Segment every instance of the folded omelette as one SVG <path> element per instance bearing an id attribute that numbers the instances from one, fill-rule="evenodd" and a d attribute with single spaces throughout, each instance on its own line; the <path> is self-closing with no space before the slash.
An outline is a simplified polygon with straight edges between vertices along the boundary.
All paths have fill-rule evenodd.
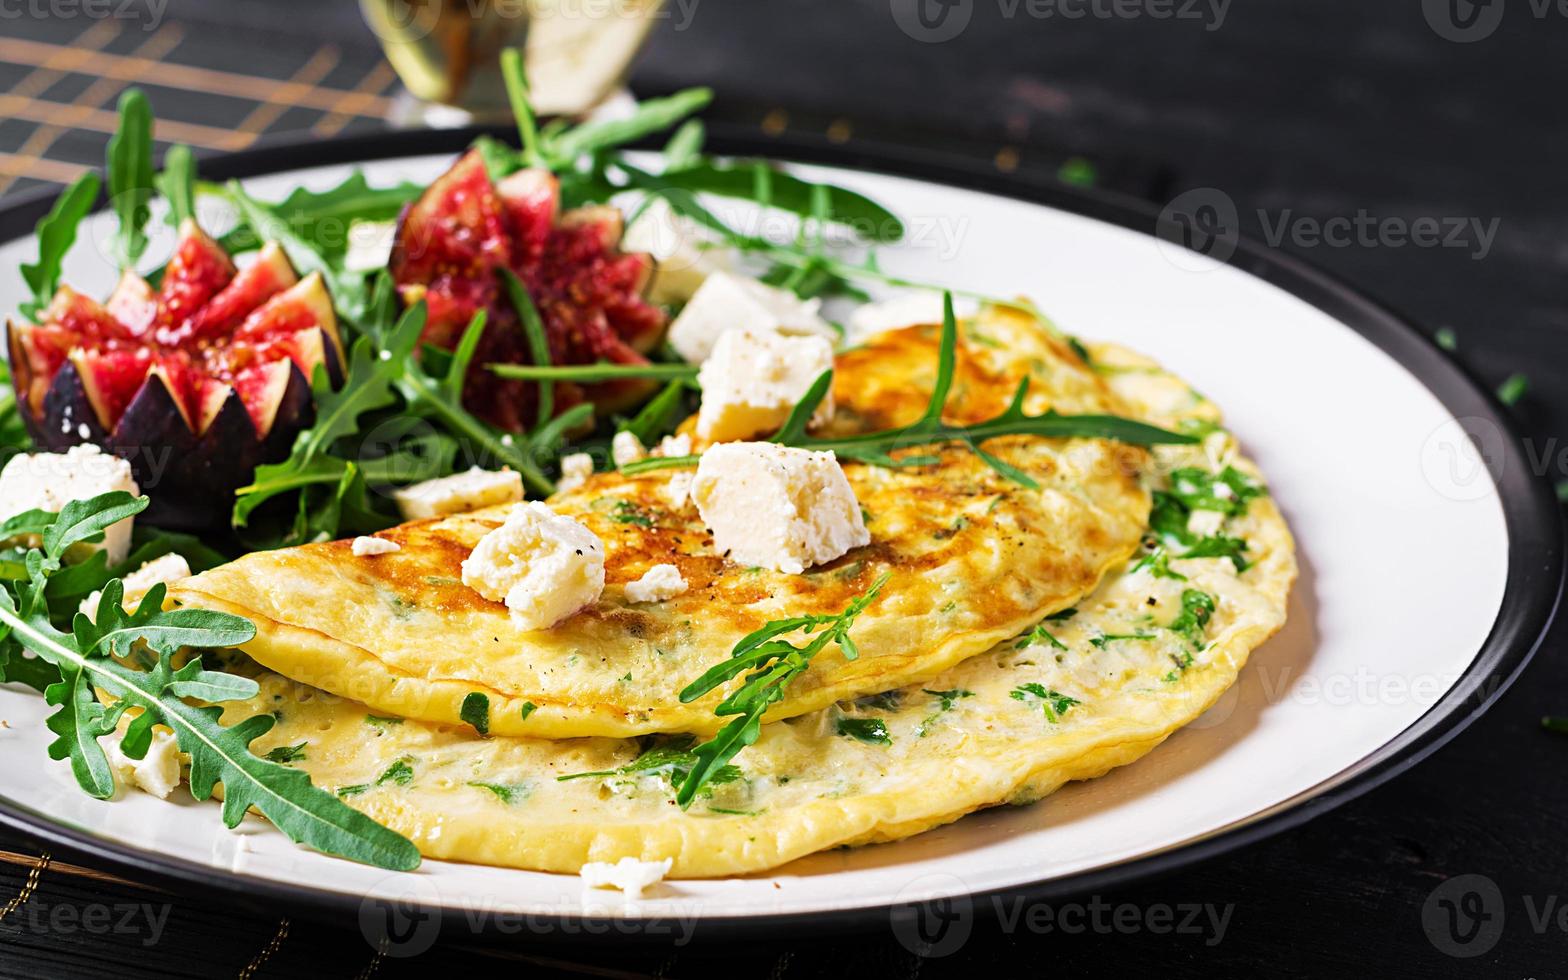
<path id="1" fill-rule="evenodd" d="M 684 705 L 677 692 L 727 655 L 739 639 L 774 619 L 837 612 L 885 574 L 888 583 L 854 628 L 860 657 L 848 660 L 837 646 L 821 653 L 767 717 L 775 720 L 819 711 L 837 702 L 922 682 L 1015 635 L 1086 595 L 1137 550 L 1150 510 L 1148 451 L 1108 440 L 1016 437 L 987 441 L 986 451 L 1032 476 L 1039 488 L 1027 488 L 1003 476 L 966 448 L 915 447 L 897 455 L 926 457 L 924 464 L 890 469 L 846 461 L 843 469 L 864 511 L 873 542 L 802 576 L 743 566 L 717 555 L 695 507 L 669 499 L 670 471 L 597 474 L 580 488 L 551 498 L 550 507 L 581 521 L 606 544 L 606 589 L 600 602 L 547 631 L 526 631 L 514 624 L 504 604 L 487 600 L 462 583 L 460 565 L 481 538 L 503 522 L 505 508 L 404 525 L 381 534 L 402 547 L 393 554 L 356 557 L 347 540 L 253 554 L 176 585 L 169 594 L 178 603 L 231 612 L 255 622 L 258 633 L 244 651 L 267 668 L 385 715 L 457 725 L 466 699 L 477 693 L 489 701 L 489 733 L 550 738 L 713 732 L 724 721 L 713 713 L 725 689 Z M 1120 403 L 1102 378 L 1036 318 L 992 309 L 966 325 L 945 418 L 967 424 L 994 417 L 1006 408 L 1023 377 L 1032 380 L 1028 412 L 1117 413 Z M 833 387 L 838 409 L 828 435 L 877 431 L 919 420 L 937 379 L 938 329 L 923 327 L 891 332 L 838 358 Z M 627 602 L 623 587 L 657 564 L 677 565 L 690 590 L 661 604 Z"/>
<path id="2" fill-rule="evenodd" d="M 259 753 L 274 749 L 355 807 L 410 838 L 429 857 L 574 874 L 585 862 L 671 858 L 677 877 L 725 876 L 765 870 L 825 848 L 905 838 L 987 806 L 1035 801 L 1071 780 L 1092 778 L 1139 758 L 1206 709 L 1235 681 L 1250 652 L 1282 626 L 1296 567 L 1292 538 L 1252 464 L 1242 458 L 1213 405 L 1152 363 L 1124 350 L 1102 345 L 1093 350 L 1123 413 L 1205 435 L 1202 445 L 1157 448 L 1149 480 L 1159 501 L 1138 555 L 1120 557 L 1104 582 L 1068 609 L 1028 622 L 972 658 L 874 695 L 832 703 L 769 725 L 687 812 L 673 805 L 674 786 L 691 762 L 689 737 L 547 739 L 479 736 L 469 727 L 405 720 L 256 667 L 263 692 L 250 702 L 226 705 L 225 724 L 264 711 L 276 714 L 280 723 L 253 746 Z M 755 603 L 781 585 L 770 581 L 745 594 L 727 580 L 718 594 Z M 954 597 L 974 617 L 982 599 L 967 589 Z M 732 614 L 710 595 L 698 607 L 723 620 Z M 838 674 L 820 678 L 812 702 L 834 689 Z M 260 655 L 299 665 L 269 645 Z M 945 559 L 930 566 L 932 576 L 951 571 Z M 318 652 L 342 655 L 343 640 Z M 702 662 L 724 655 L 720 644 Z"/>

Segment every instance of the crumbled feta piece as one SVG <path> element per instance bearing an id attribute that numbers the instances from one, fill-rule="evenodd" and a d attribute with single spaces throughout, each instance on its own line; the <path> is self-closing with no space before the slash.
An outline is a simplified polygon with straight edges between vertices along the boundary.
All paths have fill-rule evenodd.
<path id="1" fill-rule="evenodd" d="M 592 457 L 587 453 L 574 453 L 561 458 L 561 476 L 557 484 L 557 492 L 570 492 L 583 486 L 596 470 Z"/>
<path id="2" fill-rule="evenodd" d="M 192 572 L 185 558 L 179 554 L 170 553 L 148 562 L 122 579 L 124 591 L 122 603 L 126 608 L 134 608 L 153 586 L 161 583 L 167 585 L 189 577 Z M 101 598 L 101 592 L 94 591 L 80 605 L 79 610 L 90 618 L 95 618 Z"/>
<path id="3" fill-rule="evenodd" d="M 180 783 L 182 772 L 182 756 L 179 751 L 177 741 L 172 733 L 160 726 L 154 727 L 150 746 L 143 760 L 133 760 L 124 754 L 121 744 L 128 722 L 122 722 L 120 729 L 102 742 L 111 767 L 123 786 L 138 788 L 160 799 L 167 799 Z"/>
<path id="4" fill-rule="evenodd" d="M 685 508 L 691 499 L 691 488 L 694 481 L 694 474 L 686 471 L 676 471 L 671 473 L 667 482 L 662 489 L 662 494 L 673 510 L 679 511 Z"/>
<path id="5" fill-rule="evenodd" d="M 23 454 L 12 458 L 0 472 L 0 521 L 30 510 L 57 512 L 72 500 L 83 500 L 114 491 L 124 491 L 137 496 L 140 492 L 128 461 L 104 453 L 96 445 L 85 444 L 74 447 L 62 454 L 49 453 Z M 127 518 L 106 529 L 102 543 L 84 546 L 93 550 L 105 550 L 111 565 L 124 560 L 129 551 L 133 518 Z"/>
<path id="6" fill-rule="evenodd" d="M 786 334 L 819 336 L 831 341 L 837 334 L 819 315 L 821 300 L 802 300 L 790 292 L 772 287 L 751 278 L 718 271 L 710 275 L 670 327 L 669 341 L 673 349 L 690 363 L 700 364 L 709 357 L 720 336 L 727 331 L 743 327 L 775 331 Z"/>
<path id="7" fill-rule="evenodd" d="M 625 594 L 628 601 L 633 603 L 660 602 L 670 599 L 687 591 L 688 585 L 677 566 L 670 564 L 660 564 L 652 567 L 638 579 L 626 585 Z"/>
<path id="8" fill-rule="evenodd" d="M 670 858 L 652 862 L 627 857 L 614 864 L 597 862 L 585 863 L 580 870 L 580 875 L 588 888 L 613 888 L 621 890 L 627 899 L 635 901 L 642 898 L 646 890 L 663 881 L 674 863 Z"/>
<path id="9" fill-rule="evenodd" d="M 852 549 L 871 543 L 860 506 L 834 454 L 764 443 L 726 443 L 708 449 L 701 458 L 691 492 L 704 522 L 713 534 L 716 549 L 736 562 L 797 574 L 809 567 L 836 559 Z"/>
<path id="10" fill-rule="evenodd" d="M 647 451 L 635 433 L 624 430 L 616 433 L 612 440 L 611 447 L 611 454 L 613 462 L 619 468 L 642 459 L 647 455 Z"/>
<path id="11" fill-rule="evenodd" d="M 1222 512 L 1210 510 L 1193 510 L 1189 516 L 1187 530 L 1198 537 L 1209 537 L 1219 533 L 1225 522 L 1225 516 Z"/>
<path id="12" fill-rule="evenodd" d="M 821 373 L 833 370 L 833 350 L 827 340 L 813 336 L 788 336 L 769 330 L 742 328 L 725 332 L 699 370 L 698 381 L 703 393 L 697 421 L 697 436 L 715 442 L 741 440 L 778 430 Z M 831 390 L 813 414 L 812 423 L 819 426 L 832 417 L 833 405 Z"/>
<path id="13" fill-rule="evenodd" d="M 678 435 L 665 436 L 652 451 L 653 456 L 668 458 L 690 456 L 694 450 L 691 437 L 685 433 Z"/>
<path id="14" fill-rule="evenodd" d="M 622 251 L 648 253 L 657 263 L 649 289 L 649 299 L 656 304 L 671 305 L 689 302 L 711 274 L 734 269 L 736 258 L 734 250 L 722 245 L 718 236 L 691 219 L 676 213 L 664 199 L 654 199 L 627 228 L 621 243 Z"/>
<path id="15" fill-rule="evenodd" d="M 385 268 L 389 264 L 396 235 L 396 221 L 353 221 L 348 230 L 346 252 L 342 261 L 345 269 L 351 272 L 375 272 Z"/>
<path id="16" fill-rule="evenodd" d="M 862 305 L 851 314 L 847 325 L 849 342 L 860 343 L 877 334 L 914 325 L 941 324 L 944 318 L 943 297 L 938 293 L 926 291 L 909 291 L 889 299 Z"/>
<path id="17" fill-rule="evenodd" d="M 361 536 L 354 539 L 351 546 L 351 552 L 356 557 L 379 556 L 400 551 L 401 547 L 397 542 L 384 538 L 369 536 Z"/>
<path id="18" fill-rule="evenodd" d="M 475 467 L 466 472 L 422 482 L 394 491 L 393 495 L 402 516 L 407 520 L 433 518 L 468 512 L 502 504 L 519 502 L 524 498 L 521 475 L 508 469 L 488 471 Z"/>
<path id="19" fill-rule="evenodd" d="M 462 565 L 462 582 L 491 601 L 504 601 L 518 626 L 530 630 L 548 629 L 599 599 L 605 583 L 604 546 L 594 533 L 574 519 L 556 513 L 546 505 L 536 501 L 514 506 L 503 525 L 483 537 Z"/>

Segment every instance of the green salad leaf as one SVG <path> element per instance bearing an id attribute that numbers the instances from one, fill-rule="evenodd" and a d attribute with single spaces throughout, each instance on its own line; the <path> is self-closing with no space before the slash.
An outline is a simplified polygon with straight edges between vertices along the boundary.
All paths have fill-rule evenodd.
<path id="1" fill-rule="evenodd" d="M 248 642 L 256 633 L 250 621 L 226 613 L 186 608 L 164 611 L 165 587 L 156 585 L 133 612 L 122 609 L 123 585 L 117 578 L 106 583 L 94 617 L 75 614 L 68 629 L 56 628 L 44 588 L 73 544 L 100 538 L 108 527 L 147 508 L 148 499 L 117 492 L 67 504 L 42 533 L 42 547 L 26 552 L 27 579 L 0 584 L 0 678 L 40 686 L 54 711 L 46 723 L 56 737 L 48 751 L 52 759 L 68 761 L 82 790 L 97 798 L 109 798 L 115 791 L 114 777 L 100 740 L 131 718 L 120 748 L 132 760 L 146 757 L 155 724 L 172 729 L 180 750 L 190 756 L 190 791 L 199 800 L 209 799 L 220 782 L 224 785 L 223 820 L 232 828 L 254 807 L 293 840 L 329 853 L 388 869 L 411 870 L 421 862 L 414 844 L 313 786 L 307 773 L 253 755 L 248 746 L 276 724 L 269 713 L 229 726 L 221 725 L 219 703 L 249 699 L 259 690 L 251 679 L 207 669 L 200 657 L 177 662 L 185 648 L 223 649 Z M 147 663 L 144 670 L 130 665 L 135 659 Z"/>
<path id="2" fill-rule="evenodd" d="M 849 632 L 858 616 L 876 599 L 890 576 L 885 573 L 864 593 L 851 601 L 841 613 L 830 615 L 805 615 L 770 622 L 738 641 L 729 659 L 714 666 L 680 692 L 680 701 L 688 704 L 744 673 L 744 681 L 715 708 L 717 716 L 736 716 L 711 739 L 690 750 L 695 762 L 677 788 L 676 803 L 686 809 L 702 789 L 744 748 L 755 743 L 760 734 L 763 715 L 772 705 L 783 700 L 790 684 L 808 669 L 814 657 L 831 644 L 837 644 L 847 659 L 857 659 L 859 652 Z M 795 632 L 811 638 L 801 647 L 784 638 Z"/>
<path id="3" fill-rule="evenodd" d="M 20 271 L 24 281 L 32 292 L 32 298 L 20 305 L 20 313 L 36 322 L 49 304 L 58 286 L 64 257 L 75 242 L 80 225 L 92 208 L 100 191 L 101 181 L 96 173 L 90 171 L 83 174 L 62 192 L 49 212 L 36 224 L 35 233 L 40 248 L 37 262 L 21 264 Z"/>
<path id="4" fill-rule="evenodd" d="M 154 184 L 169 206 L 168 223 L 177 228 L 185 221 L 195 219 L 196 181 L 196 166 L 193 151 L 186 144 L 174 144 L 164 156 L 164 169 L 154 179 Z"/>
<path id="5" fill-rule="evenodd" d="M 117 230 L 110 243 L 110 253 L 121 269 L 133 268 L 147 247 L 148 241 L 145 229 L 150 216 L 149 204 L 154 194 L 153 171 L 152 114 L 145 94 L 134 88 L 126 91 L 119 100 L 119 128 L 108 142 L 107 154 L 110 206 L 117 218 Z"/>

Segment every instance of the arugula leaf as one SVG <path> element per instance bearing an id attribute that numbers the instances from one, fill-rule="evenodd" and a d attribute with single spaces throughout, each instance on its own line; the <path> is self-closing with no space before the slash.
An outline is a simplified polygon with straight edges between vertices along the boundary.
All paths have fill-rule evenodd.
<path id="1" fill-rule="evenodd" d="M 694 386 L 698 370 L 697 365 L 668 363 L 654 363 L 643 365 L 633 365 L 600 362 L 586 365 L 522 365 L 506 363 L 493 363 L 486 366 L 490 371 L 500 377 L 515 380 L 531 380 L 540 382 L 541 386 L 558 381 L 568 381 L 588 383 L 624 379 L 646 379 L 675 381 Z"/>
<path id="2" fill-rule="evenodd" d="M 551 355 L 543 324 L 537 309 L 525 285 L 510 269 L 501 268 L 502 281 L 522 325 L 534 365 L 547 370 L 551 365 Z M 536 416 L 542 422 L 554 416 L 554 381 L 547 377 L 541 377 L 536 384 L 538 402 Z"/>
<path id="3" fill-rule="evenodd" d="M 664 162 L 664 173 L 669 174 L 696 166 L 702 162 L 702 150 L 706 140 L 706 131 L 704 123 L 699 119 L 690 119 L 681 125 L 665 145 L 661 154 Z"/>
<path id="4" fill-rule="evenodd" d="M 292 839 L 329 853 L 391 869 L 410 870 L 419 864 L 418 851 L 410 842 L 312 786 L 308 774 L 252 755 L 249 745 L 276 724 L 272 715 L 260 715 L 228 727 L 220 724 L 221 707 L 189 703 L 187 697 L 212 702 L 244 700 L 257 692 L 255 681 L 206 669 L 200 657 L 175 667 L 175 654 L 185 647 L 227 648 L 248 642 L 256 633 L 252 623 L 225 613 L 187 608 L 163 611 L 164 586 L 155 586 L 133 612 L 122 609 L 123 586 L 117 579 L 106 584 L 95 620 L 77 614 L 68 632 L 55 629 L 42 592 L 66 548 L 91 539 L 127 514 L 144 509 L 148 500 L 117 493 L 68 504 L 43 536 L 45 547 L 27 552 L 28 580 L 0 587 L 0 662 L 14 680 L 15 654 L 24 648 L 56 673 L 57 680 L 45 688 L 46 701 L 57 709 L 46 722 L 57 737 L 48 750 L 52 758 L 69 760 L 79 785 L 94 797 L 107 798 L 115 787 L 100 739 L 113 732 L 128 710 L 139 710 L 121 743 L 130 758 L 145 757 L 154 724 L 172 729 L 180 749 L 191 757 L 190 790 L 199 801 L 210 798 L 218 782 L 224 783 L 223 820 L 232 828 L 254 807 Z M 135 648 L 157 658 L 145 671 L 121 663 Z"/>
<path id="5" fill-rule="evenodd" d="M 488 782 L 472 781 L 465 784 L 470 787 L 486 790 L 492 794 L 504 804 L 511 805 L 526 799 L 530 794 L 530 787 L 526 784 L 503 784 Z"/>
<path id="6" fill-rule="evenodd" d="M 555 168 L 562 168 L 589 154 L 618 147 L 667 129 L 709 105 L 714 97 L 711 89 L 699 87 L 683 90 L 667 97 L 642 101 L 626 118 L 590 121 L 558 133 L 548 134 L 541 141 L 541 150 L 544 158 Z"/>
<path id="7" fill-rule="evenodd" d="M 177 228 L 185 221 L 195 217 L 195 198 L 196 166 L 192 150 L 186 144 L 174 144 L 165 154 L 163 171 L 153 178 L 155 186 L 167 201 L 170 209 L 167 218 L 168 223 Z"/>
<path id="8" fill-rule="evenodd" d="M 1232 466 L 1228 466 L 1217 475 L 1196 467 L 1179 468 L 1171 473 L 1167 492 L 1189 510 L 1206 510 L 1217 511 L 1228 516 L 1239 516 L 1245 513 L 1252 500 L 1268 495 L 1266 488 Z"/>
<path id="9" fill-rule="evenodd" d="M 858 650 L 848 632 L 860 614 L 874 601 L 890 577 L 885 572 L 866 592 L 850 602 L 843 612 L 836 615 L 807 615 L 770 622 L 738 641 L 729 659 L 713 667 L 679 693 L 680 702 L 688 704 L 743 673 L 745 680 L 714 709 L 718 716 L 738 715 L 712 738 L 691 750 L 696 762 L 679 786 L 675 802 L 687 809 L 698 793 L 741 751 L 759 738 L 763 716 L 772 705 L 782 700 L 792 680 L 807 671 L 813 658 L 830 644 L 837 643 L 847 660 L 858 658 Z M 781 637 L 797 632 L 816 637 L 804 646 L 796 646 Z"/>
<path id="10" fill-rule="evenodd" d="M 973 697 L 974 693 L 965 689 L 956 689 L 941 691 L 922 689 L 924 693 L 932 696 L 938 699 L 938 708 L 922 720 L 916 731 L 918 737 L 926 737 L 931 727 L 940 716 L 952 710 L 958 700 L 965 698 Z"/>
<path id="11" fill-rule="evenodd" d="M 154 193 L 153 174 L 152 113 L 146 97 L 138 88 L 126 90 L 119 100 L 119 127 L 106 146 L 110 204 L 118 220 L 116 233 L 110 243 L 110 252 L 121 269 L 133 268 L 149 243 L 144 229 L 150 216 L 149 203 Z"/>
<path id="12" fill-rule="evenodd" d="M 394 761 L 375 781 L 375 786 L 382 786 L 389 783 L 399 786 L 407 786 L 413 781 L 415 774 L 412 764 L 413 758 L 409 756 L 405 756 Z"/>
<path id="13" fill-rule="evenodd" d="M 922 446 L 956 443 L 967 448 L 1003 476 L 1027 487 L 1038 488 L 1038 484 L 1017 468 L 980 449 L 981 442 L 1009 435 L 1028 435 L 1051 438 L 1102 438 L 1143 446 L 1196 443 L 1197 437 L 1169 431 L 1136 420 L 1110 415 L 1061 415 L 1052 410 L 1037 416 L 1028 415 L 1023 408 L 1030 381 L 1023 378 L 1008 408 L 1000 416 L 969 426 L 950 425 L 941 418 L 955 370 L 957 328 L 950 294 L 946 295 L 937 376 L 927 409 L 920 420 L 902 428 L 837 438 L 818 438 L 807 433 L 809 422 L 832 386 L 832 370 L 821 374 L 796 405 L 771 442 L 818 451 L 831 451 L 840 457 L 887 468 L 911 463 L 893 458 L 891 452 Z M 649 457 L 621 468 L 628 475 L 651 470 L 696 465 L 696 457 Z"/>
<path id="14" fill-rule="evenodd" d="M 1046 624 L 1042 622 L 1036 626 L 1016 643 L 1015 649 L 1023 649 L 1031 645 L 1045 645 L 1064 651 L 1069 648 L 1048 631 Z"/>
<path id="15" fill-rule="evenodd" d="M 1182 611 L 1166 628 L 1180 636 L 1196 649 L 1202 649 L 1205 641 L 1205 630 L 1216 608 L 1215 597 L 1196 589 L 1185 589 L 1181 597 Z"/>
<path id="16" fill-rule="evenodd" d="M 460 708 L 460 717 L 463 722 L 471 726 L 482 736 L 488 736 L 490 729 L 490 716 L 491 708 L 489 699 L 485 694 L 478 692 L 472 692 L 465 697 Z"/>
<path id="17" fill-rule="evenodd" d="M 771 207 L 792 212 L 804 217 L 820 218 L 812 203 L 818 195 L 825 195 L 832 223 L 847 226 L 865 239 L 886 243 L 900 241 L 905 233 L 904 225 L 892 212 L 868 197 L 841 187 L 813 182 L 768 167 L 769 197 L 765 203 Z M 757 167 L 766 165 L 754 163 L 740 165 L 687 161 L 672 172 L 668 167 L 662 175 L 663 185 L 669 189 L 751 200 L 755 200 Z"/>
<path id="18" fill-rule="evenodd" d="M 692 736 L 681 734 L 657 739 L 631 762 L 616 769 L 569 774 L 557 777 L 557 783 L 589 778 L 608 778 L 651 775 L 662 775 L 672 787 L 678 787 L 686 781 L 699 760 L 692 750 L 695 740 Z M 725 765 L 717 769 L 707 783 L 699 789 L 697 795 L 706 798 L 712 796 L 714 786 L 740 781 L 745 778 L 742 769 L 732 765 Z"/>
<path id="19" fill-rule="evenodd" d="M 669 383 L 640 409 L 637 415 L 622 427 L 624 431 L 632 432 L 644 446 L 655 446 L 663 436 L 672 432 L 678 423 L 677 414 L 682 407 L 687 386 L 685 382 L 677 380 Z"/>
<path id="20" fill-rule="evenodd" d="M 96 201 L 101 185 L 99 175 L 89 171 L 77 178 L 56 200 L 50 211 L 36 224 L 35 233 L 39 246 L 39 257 L 35 263 L 20 265 L 21 276 L 32 292 L 32 299 L 19 305 L 20 312 L 35 323 L 47 307 L 57 288 L 64 258 L 76 240 L 79 226 Z"/>
<path id="21" fill-rule="evenodd" d="M 1071 708 L 1083 702 L 1037 683 L 1027 683 L 1016 688 L 1009 694 L 1013 699 L 1021 701 L 1040 701 L 1045 718 L 1054 725 Z"/>
<path id="22" fill-rule="evenodd" d="M 507 48 L 500 53 L 500 64 L 509 102 L 517 125 L 521 149 L 521 162 L 523 166 L 538 166 L 544 161 L 539 146 L 539 137 L 536 120 L 530 101 L 530 94 L 522 51 L 517 48 Z"/>
<path id="23" fill-rule="evenodd" d="M 321 191 L 298 187 L 281 201 L 271 204 L 249 199 L 258 222 L 248 220 L 222 238 L 221 244 L 234 254 L 261 246 L 266 232 L 275 222 L 284 223 L 294 232 L 296 245 L 307 246 L 321 256 L 325 264 L 340 271 L 341 286 L 352 275 L 340 268 L 348 249 L 350 228 L 357 222 L 385 222 L 395 220 L 405 206 L 418 197 L 424 188 L 412 182 L 404 182 L 385 187 L 371 187 L 363 171 L 355 169 L 339 184 Z M 230 196 L 230 187 L 220 189 L 225 196 Z"/>
<path id="24" fill-rule="evenodd" d="M 324 366 L 318 366 L 311 381 L 316 401 L 316 424 L 298 435 L 289 457 L 282 462 L 258 466 L 251 484 L 237 489 L 232 521 L 236 528 L 246 527 L 256 509 L 275 496 L 321 484 L 334 484 L 350 490 L 357 475 L 348 461 L 328 454 L 337 442 L 357 433 L 363 415 L 395 404 L 394 383 L 406 367 L 399 362 L 409 360 L 427 314 L 422 302 L 405 312 L 394 331 L 392 347 L 378 352 L 370 337 L 361 337 L 351 348 L 343 386 L 334 391 Z M 336 522 L 307 522 L 332 525 L 320 527 L 329 537 L 336 535 Z M 331 503 L 340 504 L 344 495 L 336 494 Z"/>
<path id="25" fill-rule="evenodd" d="M 880 719 L 870 718 L 838 718 L 836 725 L 836 731 L 839 736 L 850 737 L 867 744 L 891 745 L 893 740 L 889 734 L 885 722 Z"/>
<path id="26" fill-rule="evenodd" d="M 306 750 L 309 743 L 301 743 L 293 746 L 279 746 L 269 751 L 265 757 L 269 761 L 284 764 L 307 760 Z"/>

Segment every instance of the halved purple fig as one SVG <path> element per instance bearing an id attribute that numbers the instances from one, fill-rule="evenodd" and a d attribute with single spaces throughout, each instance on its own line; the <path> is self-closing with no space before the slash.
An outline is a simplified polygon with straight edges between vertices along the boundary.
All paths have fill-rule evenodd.
<path id="1" fill-rule="evenodd" d="M 103 306 L 62 286 L 38 324 L 8 322 L 7 340 L 19 408 L 32 437 L 42 449 L 55 452 L 89 441 L 130 461 L 140 486 L 152 498 L 146 519 L 163 527 L 199 530 L 226 525 L 235 489 L 251 481 L 256 465 L 285 458 L 298 432 L 315 420 L 310 378 L 319 364 L 338 378 L 344 361 L 331 299 L 318 273 L 300 279 L 277 244 L 267 244 L 248 267 L 238 271 L 227 253 L 189 220 L 157 290 L 133 273 L 126 273 Z"/>
<path id="2" fill-rule="evenodd" d="M 643 299 L 654 268 L 650 256 L 619 252 L 624 222 L 617 208 L 591 207 L 560 213 L 557 179 L 545 170 L 524 170 L 493 184 L 478 151 L 470 151 L 437 180 L 402 215 L 392 254 L 391 270 L 405 303 L 425 299 L 429 312 L 424 341 L 450 350 L 477 311 L 486 308 L 490 318 L 464 389 L 467 407 L 506 429 L 520 430 L 535 422 L 537 396 L 534 384 L 500 380 L 482 366 L 490 362 L 531 364 L 530 352 L 512 305 L 497 278 L 499 268 L 510 269 L 526 285 L 543 322 L 552 362 L 559 365 L 596 363 L 647 364 L 644 354 L 659 343 L 667 325 L 663 312 Z M 602 414 L 624 409 L 652 390 L 652 382 L 637 379 L 589 385 L 556 384 L 557 411 L 591 400 Z"/>

